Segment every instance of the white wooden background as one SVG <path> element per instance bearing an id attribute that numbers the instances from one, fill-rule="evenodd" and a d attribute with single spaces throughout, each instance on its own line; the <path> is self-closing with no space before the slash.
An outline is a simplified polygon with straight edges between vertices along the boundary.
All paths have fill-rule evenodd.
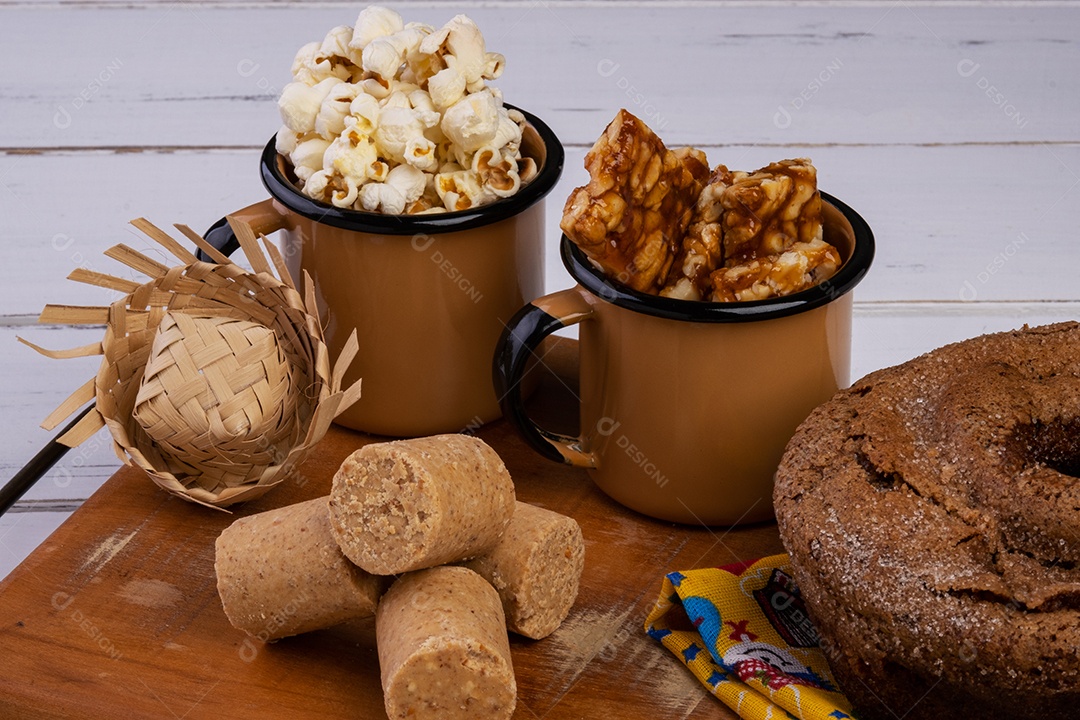
<path id="1" fill-rule="evenodd" d="M 565 196 L 586 177 L 581 162 L 586 149 L 621 106 L 643 117 L 671 145 L 694 144 L 707 150 L 710 161 L 748 170 L 775 159 L 809 154 L 819 169 L 820 186 L 859 210 L 875 230 L 879 248 L 874 268 L 856 293 L 854 376 L 979 333 L 1080 317 L 1080 246 L 1080 5 L 1075 2 L 631 2 L 397 2 L 404 17 L 437 25 L 464 10 L 484 29 L 489 48 L 507 55 L 507 70 L 498 83 L 508 100 L 544 117 L 567 146 L 567 169 L 548 203 L 548 290 L 570 285 L 556 255 L 557 219 Z M 35 326 L 36 315 L 45 303 L 104 304 L 107 294 L 63 279 L 75 267 L 122 271 L 101 252 L 118 241 L 148 247 L 125 223 L 142 215 L 163 226 L 180 221 L 202 230 L 222 215 L 265 197 L 257 175 L 258 152 L 279 124 L 275 100 L 296 49 L 338 24 L 353 24 L 360 2 L 104 0 L 0 0 L 0 430 L 0 479 L 5 481 L 51 436 L 36 425 L 62 398 L 95 371 L 96 361 L 49 361 L 15 342 L 17 334 L 49 347 L 74 347 L 101 337 L 101 330 Z M 62 460 L 0 523 L 0 577 L 6 574 L 119 466 L 103 433 Z"/>

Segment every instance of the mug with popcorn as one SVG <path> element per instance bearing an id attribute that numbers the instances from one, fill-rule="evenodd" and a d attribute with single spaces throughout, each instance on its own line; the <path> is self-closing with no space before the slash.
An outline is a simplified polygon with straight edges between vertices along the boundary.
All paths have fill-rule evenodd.
<path id="1" fill-rule="evenodd" d="M 501 415 L 490 377 L 491 358 L 502 328 L 518 308 L 543 292 L 544 199 L 560 177 L 565 152 L 553 132 L 535 116 L 504 103 L 499 89 L 488 83 L 502 75 L 504 56 L 486 50 L 483 36 L 473 20 L 459 14 L 440 28 L 404 20 L 393 10 L 372 5 L 361 12 L 354 27 L 341 26 L 299 49 L 292 66 L 293 81 L 284 87 L 279 102 L 283 125 L 261 154 L 261 178 L 271 197 L 232 214 L 260 234 L 282 231 L 282 252 L 294 279 L 306 272 L 312 277 L 332 357 L 339 351 L 354 326 L 362 347 L 344 382 L 363 378 L 362 398 L 336 422 L 361 431 L 392 436 L 426 435 L 477 426 Z M 207 232 L 207 240 L 229 253 L 236 248 L 236 238 L 223 218 Z"/>

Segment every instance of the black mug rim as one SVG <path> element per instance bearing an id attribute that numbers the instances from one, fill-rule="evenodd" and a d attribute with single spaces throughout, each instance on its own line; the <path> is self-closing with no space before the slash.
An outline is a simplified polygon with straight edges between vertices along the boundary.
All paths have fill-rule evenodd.
<path id="1" fill-rule="evenodd" d="M 609 280 L 566 235 L 562 235 L 560 253 L 565 267 L 574 280 L 599 299 L 632 311 L 662 318 L 692 322 L 726 323 L 755 321 L 784 317 L 808 311 L 832 302 L 851 291 L 868 272 L 875 254 L 874 236 L 868 224 L 856 211 L 829 194 L 821 192 L 822 199 L 842 213 L 852 226 L 855 241 L 851 256 L 831 278 L 808 289 L 785 296 L 747 302 L 714 302 L 674 299 L 640 292 Z"/>
<path id="2" fill-rule="evenodd" d="M 506 108 L 519 110 L 538 134 L 545 147 L 545 162 L 535 178 L 515 194 L 488 204 L 466 210 L 426 215 L 389 215 L 341 208 L 304 196 L 282 173 L 277 163 L 276 135 L 271 137 L 261 154 L 260 171 L 263 184 L 272 197 L 291 211 L 317 222 L 352 231 L 393 235 L 435 234 L 471 229 L 498 222 L 521 213 L 549 194 L 561 175 L 565 158 L 565 151 L 561 142 L 547 124 L 527 111 L 505 103 Z"/>

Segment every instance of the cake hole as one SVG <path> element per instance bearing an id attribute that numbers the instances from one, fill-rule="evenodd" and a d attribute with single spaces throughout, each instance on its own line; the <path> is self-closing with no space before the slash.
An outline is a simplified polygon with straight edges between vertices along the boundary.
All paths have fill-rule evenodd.
<path id="1" fill-rule="evenodd" d="M 1061 591 L 1044 600 L 1038 607 L 1039 612 L 1050 613 L 1055 612 L 1070 611 L 1074 612 L 1080 609 L 1080 593 L 1073 591 Z"/>
<path id="2" fill-rule="evenodd" d="M 902 478 L 897 473 L 887 473 L 879 468 L 862 452 L 856 452 L 857 461 L 867 474 L 867 482 L 876 489 L 883 492 L 895 490 L 903 484 Z"/>
<path id="3" fill-rule="evenodd" d="M 1080 479 L 1080 417 L 1067 422 L 1053 422 L 1049 423 L 1035 422 L 1017 427 L 1011 436 L 1010 449 L 1023 467 L 1040 464 L 1071 478 Z"/>

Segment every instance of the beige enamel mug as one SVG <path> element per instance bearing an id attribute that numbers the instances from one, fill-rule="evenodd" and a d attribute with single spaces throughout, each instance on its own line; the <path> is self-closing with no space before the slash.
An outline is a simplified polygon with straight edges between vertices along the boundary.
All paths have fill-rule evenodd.
<path id="1" fill-rule="evenodd" d="M 717 526 L 746 524 L 772 518 L 772 480 L 787 441 L 812 409 L 849 384 L 853 289 L 869 269 L 874 255 L 874 239 L 868 224 L 848 206 L 823 193 L 824 239 L 838 248 L 845 262 L 830 281 L 790 296 L 743 303 L 694 302 L 645 295 L 611 283 L 564 235 L 561 247 L 563 262 L 578 285 L 533 301 L 515 316 L 502 336 L 494 363 L 495 382 L 507 418 L 534 449 L 551 460 L 584 467 L 598 487 L 624 506 L 663 520 Z M 574 323 L 579 326 L 581 436 L 569 438 L 538 427 L 524 412 L 520 382 L 534 349 L 546 335 Z"/>
<path id="2" fill-rule="evenodd" d="M 291 274 L 298 280 L 305 270 L 312 278 L 331 357 L 337 356 L 353 328 L 357 328 L 360 350 L 345 378 L 345 385 L 362 378 L 362 398 L 335 420 L 342 425 L 376 435 L 419 436 L 477 427 L 500 416 L 500 406 L 491 384 L 491 358 L 503 328 L 521 306 L 544 292 L 544 199 L 561 175 L 565 151 L 553 132 L 537 118 L 524 111 L 529 126 L 523 135 L 522 153 L 536 159 L 538 175 L 515 195 L 475 209 L 431 215 L 392 216 L 341 209 L 310 199 L 296 189 L 271 138 L 262 155 L 260 174 L 271 198 L 233 214 L 259 234 L 282 231 L 281 248 Z M 207 231 L 207 241 L 229 253 L 238 245 L 224 219 Z"/>

